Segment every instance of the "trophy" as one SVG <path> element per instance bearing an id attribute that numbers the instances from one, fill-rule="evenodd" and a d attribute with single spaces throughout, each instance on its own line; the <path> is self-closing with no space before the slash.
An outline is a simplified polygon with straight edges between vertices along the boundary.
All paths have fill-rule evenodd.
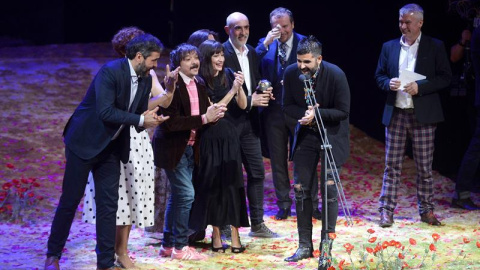
<path id="1" fill-rule="evenodd" d="M 256 92 L 260 94 L 267 90 L 270 86 L 271 88 L 271 82 L 265 79 L 263 79 L 259 81 L 258 86 L 256 90 Z"/>

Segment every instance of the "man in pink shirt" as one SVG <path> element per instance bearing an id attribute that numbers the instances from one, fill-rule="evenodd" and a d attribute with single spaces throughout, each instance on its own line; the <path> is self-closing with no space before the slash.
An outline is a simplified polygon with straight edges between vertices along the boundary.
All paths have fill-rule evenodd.
<path id="1" fill-rule="evenodd" d="M 165 213 L 164 236 L 159 256 L 175 259 L 190 260 L 202 260 L 207 257 L 199 253 L 192 247 L 188 247 L 188 225 L 190 212 L 194 198 L 194 189 L 192 181 L 192 175 L 201 127 L 205 124 L 213 123 L 223 116 L 226 109 L 224 105 L 210 104 L 203 80 L 197 76 L 200 64 L 198 48 L 188 44 L 182 44 L 170 53 L 170 57 L 172 70 L 180 66 L 179 73 L 172 72 L 171 76 L 175 77 L 176 88 L 171 105 L 167 109 L 162 108 L 160 113 L 170 116 L 170 124 L 158 126 L 154 133 L 153 142 L 155 165 L 160 168 L 164 168 L 171 186 L 171 192 Z"/>

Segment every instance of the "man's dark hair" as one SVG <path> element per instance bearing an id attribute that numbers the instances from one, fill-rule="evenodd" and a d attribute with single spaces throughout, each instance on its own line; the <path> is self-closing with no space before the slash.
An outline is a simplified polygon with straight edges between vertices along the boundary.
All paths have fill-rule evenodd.
<path id="1" fill-rule="evenodd" d="M 294 21 L 292 12 L 288 9 L 281 7 L 279 7 L 275 9 L 270 13 L 270 23 L 272 23 L 272 18 L 277 18 L 285 16 L 289 16 L 290 22 L 293 23 Z"/>
<path id="2" fill-rule="evenodd" d="M 299 43 L 297 49 L 297 54 L 300 55 L 304 55 L 310 53 L 315 57 L 322 55 L 322 44 L 312 35 L 310 36 L 302 39 Z"/>
<path id="3" fill-rule="evenodd" d="M 179 45 L 172 51 L 171 50 L 170 57 L 171 70 L 173 70 L 180 66 L 180 62 L 189 54 L 193 52 L 197 54 L 200 58 L 200 54 L 198 48 L 192 45 L 185 43 L 183 43 Z"/>
<path id="4" fill-rule="evenodd" d="M 145 59 L 150 56 L 152 52 L 156 52 L 161 53 L 164 47 L 160 40 L 153 36 L 149 34 L 143 34 L 137 36 L 130 41 L 128 43 L 126 47 L 126 55 L 128 59 L 133 59 L 138 52 L 142 54 Z"/>

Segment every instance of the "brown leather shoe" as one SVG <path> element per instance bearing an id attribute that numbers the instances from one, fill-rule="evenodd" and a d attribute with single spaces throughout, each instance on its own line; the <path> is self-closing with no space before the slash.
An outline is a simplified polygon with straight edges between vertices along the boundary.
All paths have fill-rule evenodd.
<path id="1" fill-rule="evenodd" d="M 390 227 L 392 226 L 394 222 L 393 217 L 393 213 L 386 210 L 384 210 L 380 212 L 380 219 L 379 226 L 383 228 Z"/>
<path id="2" fill-rule="evenodd" d="M 55 256 L 51 256 L 46 258 L 44 269 L 47 270 L 60 270 L 59 263 L 59 258 Z"/>
<path id="3" fill-rule="evenodd" d="M 440 226 L 442 225 L 440 221 L 437 219 L 433 213 L 433 211 L 431 211 L 421 214 L 421 221 L 429 224 L 435 226 Z"/>

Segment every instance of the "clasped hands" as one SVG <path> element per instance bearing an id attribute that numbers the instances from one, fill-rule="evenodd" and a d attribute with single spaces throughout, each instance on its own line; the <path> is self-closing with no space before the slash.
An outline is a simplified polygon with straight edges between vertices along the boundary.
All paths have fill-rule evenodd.
<path id="1" fill-rule="evenodd" d="M 145 111 L 142 115 L 144 116 L 144 120 L 143 127 L 147 128 L 151 128 L 155 127 L 159 125 L 168 119 L 169 119 L 169 116 L 157 115 L 157 112 L 159 108 L 158 106 L 154 108 L 156 109 Z"/>
<path id="2" fill-rule="evenodd" d="M 305 115 L 300 119 L 297 121 L 302 125 L 310 125 L 312 122 L 315 116 L 315 109 L 319 107 L 319 104 L 314 105 L 316 106 L 308 106 L 306 112 L 305 110 Z"/>
<path id="3" fill-rule="evenodd" d="M 408 83 L 405 85 L 403 90 L 400 90 L 401 82 L 399 79 L 400 78 L 392 78 L 389 83 L 390 90 L 395 91 L 402 91 L 409 94 L 413 96 L 414 95 L 418 94 L 418 85 L 415 81 L 413 82 Z"/>

